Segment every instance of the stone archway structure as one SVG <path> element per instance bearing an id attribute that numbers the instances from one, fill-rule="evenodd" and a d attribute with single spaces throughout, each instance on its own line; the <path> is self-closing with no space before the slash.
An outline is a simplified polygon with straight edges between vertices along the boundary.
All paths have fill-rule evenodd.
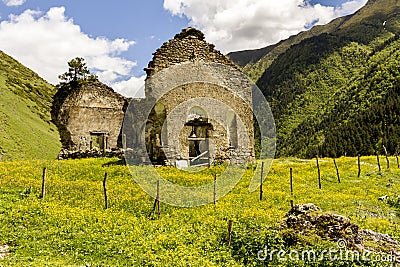
<path id="1" fill-rule="evenodd" d="M 153 108 L 148 119 L 152 124 L 152 131 L 146 130 L 146 147 L 151 147 L 151 151 L 147 151 L 152 161 L 158 160 L 167 161 L 171 164 L 184 166 L 203 165 L 211 164 L 215 161 L 221 162 L 229 160 L 234 163 L 242 163 L 248 161 L 254 161 L 254 131 L 252 107 L 252 83 L 239 69 L 235 64 L 205 41 L 203 33 L 193 28 L 189 28 L 184 30 L 173 39 L 165 43 L 154 53 L 154 57 L 146 69 L 147 75 L 145 89 L 146 99 L 156 99 L 156 104 Z M 156 127 L 154 127 L 155 118 L 159 119 Z"/>

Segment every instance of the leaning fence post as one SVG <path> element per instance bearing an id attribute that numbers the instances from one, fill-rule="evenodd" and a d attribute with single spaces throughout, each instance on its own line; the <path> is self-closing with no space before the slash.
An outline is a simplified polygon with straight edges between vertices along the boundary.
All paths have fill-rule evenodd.
<path id="1" fill-rule="evenodd" d="M 41 194 L 41 198 L 43 199 L 45 198 L 46 184 L 47 169 L 48 168 L 44 167 L 42 177 L 42 183 Z"/>
<path id="2" fill-rule="evenodd" d="M 318 155 L 316 157 L 317 168 L 318 170 L 318 181 L 319 189 L 322 189 L 321 180 L 320 168 L 319 164 Z"/>
<path id="3" fill-rule="evenodd" d="M 107 174 L 108 176 L 107 171 L 104 176 L 103 185 L 104 194 L 105 204 L 105 209 L 108 209 L 108 200 L 107 189 L 106 185 L 107 179 Z"/>
<path id="4" fill-rule="evenodd" d="M 339 170 L 336 160 L 337 159 L 333 159 L 336 170 L 338 181 L 338 183 L 341 183 Z"/>
<path id="5" fill-rule="evenodd" d="M 156 185 L 156 195 L 152 210 L 150 212 L 148 216 L 150 218 L 153 213 L 154 215 L 157 207 L 158 220 L 161 216 L 160 201 L 160 180 L 157 180 Z"/>
<path id="6" fill-rule="evenodd" d="M 360 155 L 358 155 L 358 173 L 357 177 L 359 178 L 361 174 L 361 168 Z"/>

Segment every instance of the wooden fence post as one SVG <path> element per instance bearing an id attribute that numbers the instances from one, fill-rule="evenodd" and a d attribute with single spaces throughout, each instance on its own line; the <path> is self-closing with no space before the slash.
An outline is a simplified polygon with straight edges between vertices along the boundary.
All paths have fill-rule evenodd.
<path id="1" fill-rule="evenodd" d="M 293 184 L 293 170 L 294 169 L 290 168 L 290 187 L 291 195 L 292 197 L 294 193 Z M 290 200 L 291 208 L 293 208 L 294 207 L 294 203 L 293 199 Z"/>
<path id="2" fill-rule="evenodd" d="M 47 168 L 45 167 L 43 168 L 42 181 L 41 196 L 41 197 L 44 201 L 45 198 L 46 188 L 46 182 L 47 172 Z"/>
<path id="3" fill-rule="evenodd" d="M 339 169 L 335 158 L 333 159 L 336 170 L 338 181 L 338 183 L 341 183 Z"/>
<path id="4" fill-rule="evenodd" d="M 263 195 L 263 183 L 264 167 L 264 162 L 262 162 L 261 170 L 260 185 L 260 201 L 262 201 Z"/>
<path id="5" fill-rule="evenodd" d="M 383 147 L 384 150 L 387 163 L 387 168 L 390 169 L 390 164 L 388 156 L 388 153 L 386 148 L 384 144 Z"/>
<path id="6" fill-rule="evenodd" d="M 157 194 L 156 198 L 157 204 L 157 209 L 158 217 L 160 220 L 161 215 L 160 202 L 160 180 L 157 180 Z"/>
<path id="7" fill-rule="evenodd" d="M 293 170 L 294 169 L 290 168 L 290 188 L 291 194 L 292 196 L 294 191 L 293 188 Z"/>
<path id="8" fill-rule="evenodd" d="M 232 222 L 233 224 L 232 220 L 229 220 L 228 223 L 228 229 L 227 242 L 229 246 L 231 243 L 231 238 L 232 226 Z"/>
<path id="9" fill-rule="evenodd" d="M 217 200 L 217 176 L 218 175 L 214 174 L 214 188 L 213 201 L 214 205 L 216 204 Z"/>
<path id="10" fill-rule="evenodd" d="M 318 170 L 318 181 L 319 189 L 322 189 L 321 180 L 320 168 L 319 164 L 318 155 L 316 157 L 317 168 Z"/>
<path id="11" fill-rule="evenodd" d="M 157 212 L 159 220 L 161 216 L 160 201 L 160 180 L 157 180 L 156 187 L 156 195 L 152 210 L 150 212 L 148 216 L 150 218 L 153 213 L 155 214 L 156 209 L 157 207 Z"/>
<path id="12" fill-rule="evenodd" d="M 377 161 L 379 172 L 381 172 L 381 168 L 380 163 L 379 154 L 380 153 L 376 152 Z"/>
<path id="13" fill-rule="evenodd" d="M 398 168 L 400 168 L 399 159 L 397 151 L 396 153 L 396 159 Z"/>
<path id="14" fill-rule="evenodd" d="M 104 194 L 105 204 L 105 209 L 108 209 L 108 200 L 107 189 L 106 185 L 107 179 L 107 174 L 108 176 L 107 171 L 104 176 L 103 185 Z"/>
<path id="15" fill-rule="evenodd" d="M 360 155 L 358 155 L 358 173 L 357 177 L 359 178 L 361 174 L 361 168 Z"/>

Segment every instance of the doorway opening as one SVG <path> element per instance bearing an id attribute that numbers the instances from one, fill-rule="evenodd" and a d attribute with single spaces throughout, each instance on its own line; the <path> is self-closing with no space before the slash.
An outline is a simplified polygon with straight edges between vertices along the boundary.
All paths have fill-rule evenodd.
<path id="1" fill-rule="evenodd" d="M 212 129 L 212 125 L 208 121 L 207 114 L 202 108 L 198 107 L 193 107 L 189 113 L 188 122 L 184 125 L 192 128 L 188 137 L 187 137 L 189 153 L 189 160 L 190 166 L 209 166 L 210 164 L 209 134 Z"/>
<path id="2" fill-rule="evenodd" d="M 108 139 L 109 135 L 108 132 L 96 131 L 92 131 L 94 132 L 90 132 L 91 141 L 90 142 L 90 149 L 92 149 L 96 148 L 101 151 L 106 151 L 104 150 L 108 149 Z"/>

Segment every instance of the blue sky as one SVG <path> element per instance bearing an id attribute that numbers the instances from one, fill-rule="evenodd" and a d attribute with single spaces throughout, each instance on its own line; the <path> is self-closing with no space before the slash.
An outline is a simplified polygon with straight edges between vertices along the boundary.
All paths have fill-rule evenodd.
<path id="1" fill-rule="evenodd" d="M 94 37 L 106 36 L 109 39 L 124 38 L 128 40 L 133 40 L 137 43 L 123 55 L 126 57 L 139 62 L 140 67 L 135 68 L 135 75 L 143 74 L 143 69 L 151 59 L 152 53 L 156 49 L 165 41 L 172 37 L 183 28 L 187 27 L 189 22 L 187 18 L 183 16 L 171 16 L 170 12 L 164 9 L 162 0 L 145 0 L 141 1 L 129 0 L 97 1 L 93 0 L 50 0 L 52 1 L 40 0 L 31 1 L 27 0 L 23 5 L 14 7 L 7 7 L 3 2 L 0 15 L 2 19 L 7 19 L 8 13 L 19 14 L 28 9 L 46 11 L 53 7 L 58 7 L 62 6 L 66 7 L 65 12 L 66 17 L 73 18 L 74 23 L 80 26 L 82 31 Z"/>
<path id="2" fill-rule="evenodd" d="M 55 85 L 58 81 L 57 76 L 67 69 L 66 64 L 72 57 L 81 56 L 85 58 L 89 67 L 105 82 L 124 95 L 131 96 L 143 85 L 144 75 L 143 69 L 151 59 L 153 52 L 185 27 L 195 26 L 204 32 L 208 41 L 214 43 L 218 49 L 225 53 L 232 51 L 258 48 L 275 43 L 305 29 L 312 23 L 325 24 L 334 18 L 353 13 L 365 4 L 367 0 L 313 0 L 309 1 L 293 0 L 268 1 L 264 0 L 211 0 L 145 0 L 141 1 L 129 0 L 100 1 L 88 0 L 1 0 L 0 5 L 0 49 L 35 71 L 44 78 Z"/>

